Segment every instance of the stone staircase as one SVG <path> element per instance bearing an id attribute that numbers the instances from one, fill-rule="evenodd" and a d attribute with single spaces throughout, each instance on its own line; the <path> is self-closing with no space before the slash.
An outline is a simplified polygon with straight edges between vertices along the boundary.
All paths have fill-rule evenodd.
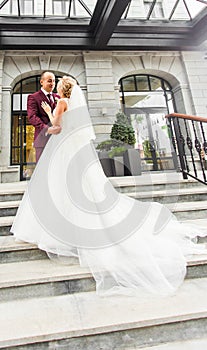
<path id="1" fill-rule="evenodd" d="M 35 245 L 22 242 L 15 242 L 9 232 L 14 216 L 22 197 L 26 184 L 22 183 L 0 184 L 0 349 L 20 349 L 102 350 L 130 350 L 134 349 L 157 350 L 191 350 L 200 349 L 204 350 L 207 346 L 207 255 L 189 257 L 186 280 L 174 296 L 162 298 L 155 298 L 151 296 L 146 296 L 146 300 L 130 297 L 121 296 L 100 298 L 95 294 L 95 283 L 89 271 L 79 266 L 77 259 L 71 258 L 69 265 L 49 260 L 44 252 L 39 250 Z M 176 173 L 147 175 L 134 178 L 129 177 L 111 178 L 114 187 L 119 191 L 140 200 L 155 200 L 166 204 L 181 221 L 185 220 L 207 227 L 207 187 L 192 180 L 182 180 L 181 175 Z"/>

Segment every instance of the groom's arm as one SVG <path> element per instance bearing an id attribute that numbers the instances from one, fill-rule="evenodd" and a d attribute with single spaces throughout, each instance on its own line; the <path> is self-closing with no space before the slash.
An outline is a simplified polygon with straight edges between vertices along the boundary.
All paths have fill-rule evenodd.
<path id="1" fill-rule="evenodd" d="M 48 125 L 44 123 L 40 117 L 37 115 L 39 114 L 38 110 L 38 106 L 36 101 L 33 95 L 29 95 L 27 101 L 27 114 L 29 119 L 30 125 L 31 123 L 34 127 L 38 127 L 40 129 L 48 129 Z"/>

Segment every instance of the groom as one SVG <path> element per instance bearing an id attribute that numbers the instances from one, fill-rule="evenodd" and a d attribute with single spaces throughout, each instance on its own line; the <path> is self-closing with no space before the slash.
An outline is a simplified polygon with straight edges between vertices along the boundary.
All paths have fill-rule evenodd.
<path id="1" fill-rule="evenodd" d="M 55 85 L 55 76 L 52 72 L 46 71 L 41 74 L 40 82 L 41 86 L 40 90 L 28 96 L 27 105 L 27 112 L 29 121 L 35 128 L 34 141 L 34 145 L 36 152 L 36 161 L 37 163 L 51 134 L 57 134 L 61 131 L 61 127 L 52 127 L 48 116 L 41 106 L 42 101 L 47 102 L 51 107 L 52 112 L 56 105 L 56 99 L 60 97 L 53 92 Z"/>

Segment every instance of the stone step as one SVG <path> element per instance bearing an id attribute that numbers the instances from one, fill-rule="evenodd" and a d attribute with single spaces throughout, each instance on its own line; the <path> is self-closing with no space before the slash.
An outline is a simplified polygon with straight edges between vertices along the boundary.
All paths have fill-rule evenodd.
<path id="1" fill-rule="evenodd" d="M 195 180 L 190 178 L 186 180 L 183 179 L 181 174 L 177 173 L 170 173 L 158 174 L 160 173 L 155 174 L 149 173 L 151 174 L 144 174 L 141 176 L 135 176 L 113 177 L 109 178 L 110 181 L 117 190 L 122 193 L 139 192 L 146 192 L 159 191 L 159 190 L 163 191 L 167 189 L 178 189 L 193 188 L 201 187 L 201 184 Z M 202 186 L 205 188 L 205 185 Z"/>
<path id="2" fill-rule="evenodd" d="M 200 279 L 186 280 L 175 295 L 166 298 L 147 296 L 145 298 L 124 296 L 98 297 L 95 292 L 89 292 L 49 297 L 18 300 L 0 303 L 0 327 L 1 331 L 0 348 L 10 347 L 10 350 L 17 349 L 17 346 L 21 346 L 21 350 L 26 349 L 76 349 L 80 350 L 115 349 L 126 347 L 138 347 L 157 345 L 167 342 L 179 341 L 185 339 L 192 340 L 199 337 L 206 337 L 207 325 L 207 300 L 206 296 L 207 284 L 207 278 Z"/>
<path id="3" fill-rule="evenodd" d="M 0 286 L 0 301 L 7 301 L 17 299 L 57 295 L 72 293 L 83 292 L 91 290 L 95 290 L 95 283 L 89 270 L 79 266 L 78 259 L 72 257 L 65 260 L 65 259 L 59 262 L 47 259 L 10 263 L 0 264 L 0 273 L 1 277 Z M 207 255 L 193 256 L 188 257 L 186 279 L 195 278 L 203 278 L 207 277 Z"/>
<path id="4" fill-rule="evenodd" d="M 9 201 L 1 201 L 0 204 L 0 217 L 9 216 L 15 216 L 20 203 L 20 201 L 15 201 L 11 200 Z"/>
<path id="5" fill-rule="evenodd" d="M 163 203 L 171 203 L 186 201 L 196 201 L 207 200 L 206 186 L 200 186 L 200 183 L 192 179 L 182 180 L 181 174 L 175 173 L 157 174 L 132 177 L 129 176 L 125 177 L 110 178 L 110 180 L 117 190 L 137 199 L 145 201 L 154 200 Z M 26 181 L 17 183 L 5 184 L 0 184 L 0 218 L 4 216 L 13 216 L 15 215 L 21 199 L 27 185 Z M 6 228 L 2 234 L 1 221 L 0 224 L 0 235 L 8 233 Z"/>
<path id="6" fill-rule="evenodd" d="M 166 206 L 174 213 L 178 220 L 206 219 L 207 217 L 207 201 L 199 201 L 195 202 L 191 202 L 171 203 L 167 203 Z"/>
<path id="7" fill-rule="evenodd" d="M 47 258 L 47 256 L 45 252 L 38 249 L 36 245 L 21 241 L 16 241 L 13 235 L 9 235 L 5 236 L 1 235 L 3 236 L 0 236 L 0 263 L 5 263 L 22 261 L 33 260 L 37 260 Z M 195 220 L 183 220 L 183 223 L 184 222 L 195 225 L 202 228 L 207 228 L 207 219 L 199 219 Z M 206 243 L 207 241 L 207 237 L 199 237 L 198 240 L 199 243 Z M 11 219 L 10 216 L 9 219 Z"/>
<path id="8" fill-rule="evenodd" d="M 8 201 L 12 200 L 13 201 L 17 201 L 21 200 L 22 197 L 25 190 L 27 186 L 27 182 L 25 181 L 20 181 L 22 182 L 4 183 L 0 183 L 0 202 L 3 201 Z"/>
<path id="9" fill-rule="evenodd" d="M 0 236 L 6 236 L 11 235 L 10 231 L 12 223 L 13 223 L 14 217 L 15 216 L 3 216 L 5 217 L 0 217 Z"/>
<path id="10" fill-rule="evenodd" d="M 203 350 L 207 349 L 207 338 L 205 337 L 206 338 L 198 339 L 185 340 L 181 341 L 177 342 L 177 341 L 169 343 L 170 342 L 162 344 L 148 347 L 135 347 L 137 346 L 129 347 L 125 347 L 114 348 L 114 350 Z"/>
<path id="11" fill-rule="evenodd" d="M 182 202 L 203 201 L 207 201 L 207 194 L 206 187 L 202 186 L 204 187 L 199 186 L 199 187 L 192 188 L 188 188 L 172 189 L 167 188 L 164 190 L 154 191 L 150 192 L 146 191 L 142 192 L 138 192 L 134 191 L 135 192 L 124 193 L 127 195 L 133 198 L 143 201 L 154 201 L 159 202 L 164 204 L 171 203 Z"/>
<path id="12" fill-rule="evenodd" d="M 164 204 L 171 203 L 183 202 L 200 201 L 207 201 L 207 193 L 205 187 L 196 187 L 192 189 L 191 188 L 177 189 L 168 189 L 150 192 L 146 191 L 142 192 L 141 191 L 137 192 L 136 191 L 127 193 L 126 191 L 125 194 L 133 198 L 143 201 L 154 201 L 159 202 Z M 15 216 L 20 203 L 20 201 L 2 201 L 0 204 L 0 217 L 7 216 Z"/>
<path id="13" fill-rule="evenodd" d="M 195 180 L 190 178 L 184 181 L 180 173 L 171 172 L 169 173 L 157 173 L 143 174 L 140 176 L 135 176 L 113 177 L 109 179 L 115 188 L 119 191 L 123 193 L 138 192 L 143 191 L 141 192 L 147 191 L 166 190 L 166 188 L 176 189 L 189 188 L 195 188 L 201 186 L 199 182 Z M 27 186 L 27 181 L 22 181 L 21 182 L 7 183 L 0 183 L 0 201 L 21 200 L 23 194 Z"/>
<path id="14" fill-rule="evenodd" d="M 10 263 L 0 264 L 0 273 L 1 277 L 0 286 L 0 301 L 8 301 L 16 299 L 20 299 L 38 297 L 58 295 L 90 291 L 91 290 L 95 290 L 95 283 L 90 272 L 85 268 L 80 267 L 78 263 L 78 259 L 72 257 L 67 259 L 67 263 L 56 262 L 49 259 Z"/>
<path id="15" fill-rule="evenodd" d="M 28 243 L 21 241 L 15 241 L 14 237 L 12 236 L 0 236 L 0 263 L 8 263 L 16 262 L 20 261 L 37 260 L 48 258 L 46 253 L 42 250 L 38 249 L 36 245 Z"/>
<path id="16" fill-rule="evenodd" d="M 24 192 L 19 192 L 21 193 L 4 193 L 0 194 L 0 202 L 16 201 L 20 201 L 22 199 L 23 193 Z"/>
<path id="17" fill-rule="evenodd" d="M 9 238 L 12 237 L 11 239 L 13 239 L 13 235 L 9 232 L 10 229 L 13 221 L 14 219 L 14 217 L 7 217 L 1 218 L 0 216 L 0 239 L 1 237 L 1 226 L 3 231 L 5 227 L 5 230 L 8 230 L 7 237 L 5 238 Z M 194 225 L 197 225 L 203 228 L 206 228 L 207 226 L 207 216 L 206 218 L 196 219 L 192 219 L 191 217 L 189 218 L 181 220 L 183 219 L 178 220 L 181 222 L 185 222 L 190 223 Z M 203 238 L 199 238 L 202 242 L 202 240 L 206 241 L 205 237 Z M 4 242 L 4 238 L 2 238 L 3 240 Z M 176 210 L 176 207 L 175 208 Z M 2 235 L 3 237 L 3 234 Z"/>
<path id="18" fill-rule="evenodd" d="M 193 202 L 189 204 L 190 212 L 188 216 L 188 203 L 173 204 L 171 208 L 169 206 L 171 205 L 167 204 L 169 208 L 180 221 L 187 221 L 192 222 L 192 223 L 197 225 L 197 224 L 203 227 L 207 227 L 207 218 L 205 206 L 203 209 L 202 207 L 202 203 L 198 202 L 197 204 L 195 203 L 195 210 L 191 209 L 194 208 L 194 204 Z M 9 216 L 7 217 L 0 217 L 0 237 L 3 236 L 11 236 L 10 230 L 13 222 L 14 218 L 13 216 Z M 207 240 L 205 237 L 204 238 L 200 238 L 200 242 L 205 241 Z M 201 213 L 199 212 L 199 208 L 201 205 Z M 197 212 L 196 206 L 198 206 L 198 210 Z M 177 213 L 177 209 L 179 210 Z"/>

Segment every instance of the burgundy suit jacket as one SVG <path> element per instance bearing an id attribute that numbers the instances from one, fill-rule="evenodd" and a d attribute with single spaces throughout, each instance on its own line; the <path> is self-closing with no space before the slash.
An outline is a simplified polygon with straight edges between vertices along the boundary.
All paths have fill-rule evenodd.
<path id="1" fill-rule="evenodd" d="M 50 135 L 46 136 L 45 135 L 46 132 L 48 128 L 51 124 L 48 116 L 41 106 L 42 101 L 46 101 L 47 103 L 51 105 L 52 112 L 56 106 L 56 102 L 55 98 L 59 97 L 56 93 L 52 93 L 53 98 L 55 102 L 52 104 L 50 104 L 48 99 L 42 91 L 43 90 L 40 90 L 28 96 L 27 103 L 27 113 L 30 124 L 31 124 L 35 127 L 34 142 L 34 147 L 37 148 L 39 147 L 43 149 L 49 139 Z"/>

